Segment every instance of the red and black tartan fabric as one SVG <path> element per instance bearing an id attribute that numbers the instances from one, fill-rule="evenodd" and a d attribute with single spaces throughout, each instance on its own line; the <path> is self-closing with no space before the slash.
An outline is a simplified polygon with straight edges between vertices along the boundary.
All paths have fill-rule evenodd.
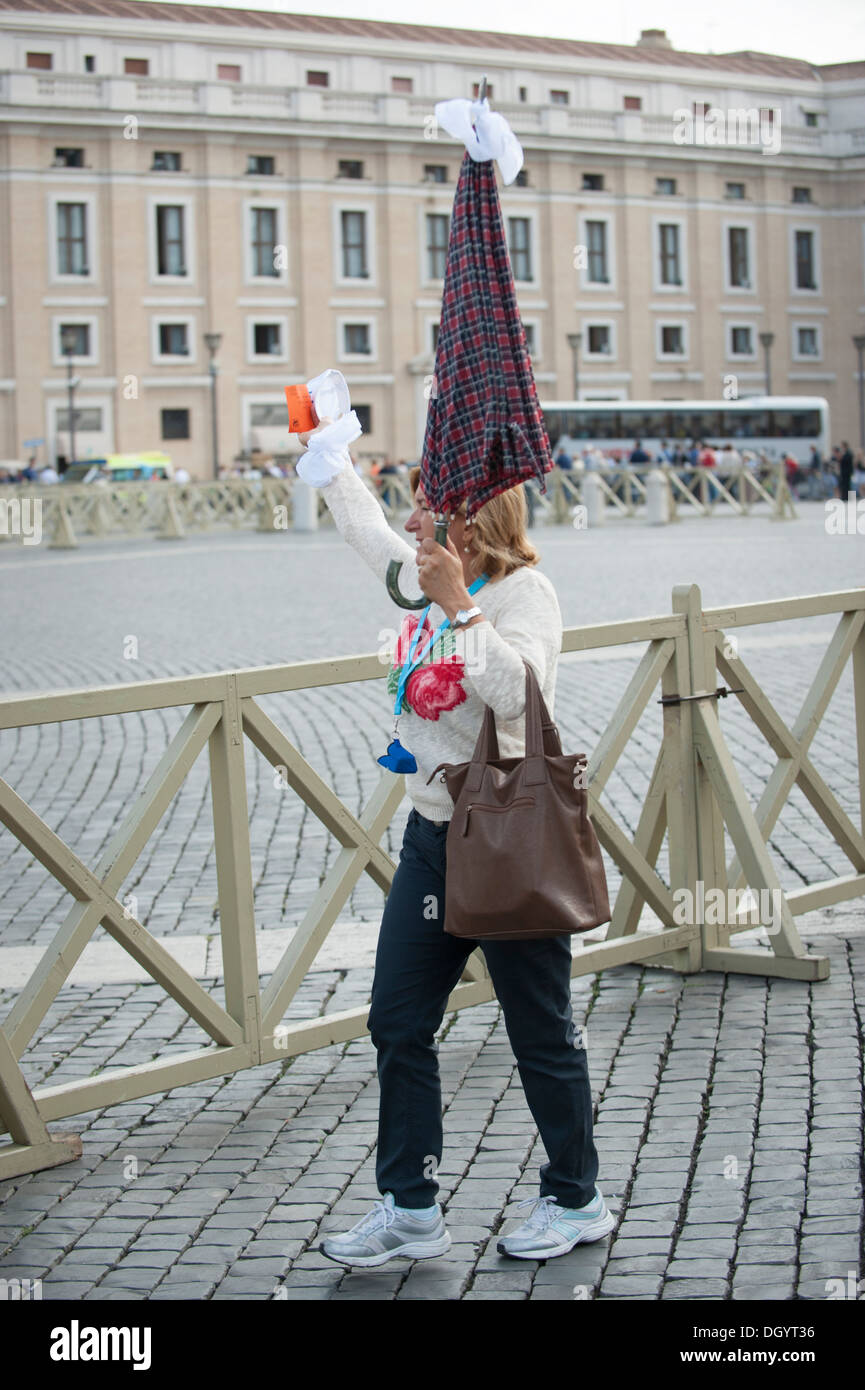
<path id="1" fill-rule="evenodd" d="M 448 248 L 440 325 L 421 462 L 420 482 L 429 506 L 452 513 L 465 498 L 467 520 L 495 495 L 535 476 L 546 493 L 545 475 L 554 466 L 536 390 L 524 329 L 520 318 L 492 160 L 477 162 L 465 153 L 455 196 Z"/>

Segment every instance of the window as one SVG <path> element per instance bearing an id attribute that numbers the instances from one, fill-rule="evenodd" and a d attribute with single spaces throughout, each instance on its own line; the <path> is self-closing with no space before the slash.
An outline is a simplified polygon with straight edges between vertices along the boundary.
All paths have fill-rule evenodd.
<path id="1" fill-rule="evenodd" d="M 567 90 L 559 89 L 554 89 L 550 91 L 550 100 L 551 104 L 562 105 L 569 105 L 569 94 Z"/>
<path id="2" fill-rule="evenodd" d="M 818 127 L 818 113 L 807 111 L 804 114 L 804 122 L 807 127 Z"/>
<path id="3" fill-rule="evenodd" d="M 286 401 L 284 397 L 280 402 L 252 402 L 249 407 L 249 419 L 250 427 L 254 429 L 265 428 L 278 428 L 286 430 L 289 423 Z"/>
<path id="4" fill-rule="evenodd" d="M 480 89 L 480 83 L 474 83 L 472 89 L 473 99 L 479 99 Z M 487 99 L 491 101 L 494 94 L 493 84 L 487 84 L 486 95 Z"/>
<path id="5" fill-rule="evenodd" d="M 582 178 L 582 187 L 583 191 L 603 191 L 604 185 L 604 177 L 602 174 L 590 173 L 583 173 Z"/>
<path id="6" fill-rule="evenodd" d="M 797 357 L 819 356 L 819 344 L 818 329 L 811 326 L 807 327 L 799 326 L 796 330 L 796 353 Z"/>
<path id="7" fill-rule="evenodd" d="M 337 177 L 353 179 L 362 179 L 364 176 L 364 167 L 363 162 L 358 160 L 340 159 L 338 163 Z"/>
<path id="8" fill-rule="evenodd" d="M 189 356 L 189 332 L 187 323 L 160 323 L 159 328 L 159 356 Z"/>
<path id="9" fill-rule="evenodd" d="M 237 82 L 241 81 L 241 70 L 240 65 L 232 64 L 218 64 L 217 69 L 217 80 Z"/>
<path id="10" fill-rule="evenodd" d="M 684 337 L 682 325 L 671 325 L 661 325 L 660 332 L 660 350 L 662 355 L 675 355 L 680 356 L 684 354 Z"/>
<path id="11" fill-rule="evenodd" d="M 151 170 L 156 171 L 181 171 L 181 156 L 179 152 L 167 151 L 153 151 Z"/>
<path id="12" fill-rule="evenodd" d="M 61 147 L 54 150 L 53 167 L 84 168 L 84 150 L 80 148 L 71 148 Z"/>
<path id="13" fill-rule="evenodd" d="M 274 175 L 275 169 L 275 161 L 273 156 L 255 155 L 248 155 L 247 160 L 247 174 L 266 176 L 270 176 Z"/>
<path id="14" fill-rule="evenodd" d="M 703 101 L 696 101 L 692 103 L 694 115 L 704 117 L 708 114 L 710 107 L 710 103 Z"/>
<path id="15" fill-rule="evenodd" d="M 812 203 L 811 187 L 803 186 L 794 186 L 792 190 L 792 201 L 795 203 Z"/>
<path id="16" fill-rule="evenodd" d="M 372 413 L 371 406 L 364 404 L 357 404 L 354 408 L 364 434 L 368 434 L 372 433 Z"/>
<path id="17" fill-rule="evenodd" d="M 536 324 L 523 322 L 523 326 L 529 355 L 533 357 L 537 355 L 537 337 Z"/>
<path id="18" fill-rule="evenodd" d="M 431 347 L 433 354 L 435 354 L 437 348 L 440 326 L 440 322 L 436 321 L 429 324 Z"/>
<path id="19" fill-rule="evenodd" d="M 594 283 L 609 283 L 607 223 L 602 221 L 592 220 L 587 220 L 586 224 L 587 246 L 587 261 L 588 281 Z"/>
<path id="20" fill-rule="evenodd" d="M 313 70 L 307 70 L 306 75 L 306 85 L 325 88 L 329 86 L 329 75 L 327 71 Z"/>
<path id="21" fill-rule="evenodd" d="M 368 278 L 366 227 L 366 212 L 343 210 L 340 215 L 341 219 L 342 247 L 342 274 L 344 278 Z"/>
<path id="22" fill-rule="evenodd" d="M 409 77 L 391 76 L 391 91 L 395 93 L 404 93 L 409 94 L 413 92 L 413 78 Z"/>
<path id="23" fill-rule="evenodd" d="M 528 98 L 527 88 L 524 86 L 519 86 L 518 97 L 520 102 L 523 103 L 527 102 Z"/>
<path id="24" fill-rule="evenodd" d="M 661 223 L 659 229 L 660 281 L 661 285 L 682 286 L 680 254 L 680 226 L 675 223 L 667 224 Z"/>
<path id="25" fill-rule="evenodd" d="M 82 203 L 57 203 L 57 233 L 58 273 L 62 275 L 89 275 L 87 247 L 86 205 Z"/>
<path id="26" fill-rule="evenodd" d="M 744 227 L 729 227 L 728 232 L 728 264 L 729 282 L 731 287 L 750 289 L 749 249 L 748 244 L 748 229 Z"/>
<path id="27" fill-rule="evenodd" d="M 528 171 L 524 168 L 519 170 L 514 181 L 514 186 L 525 187 L 529 186 L 529 178 Z"/>
<path id="28" fill-rule="evenodd" d="M 126 75 L 149 76 L 149 60 L 141 58 L 127 58 L 124 59 L 124 72 Z"/>
<path id="29" fill-rule="evenodd" d="M 728 198 L 743 199 L 746 197 L 746 188 L 744 183 L 740 182 L 726 182 L 725 187 L 725 195 Z"/>
<path id="30" fill-rule="evenodd" d="M 814 232 L 806 230 L 795 230 L 795 262 L 796 266 L 795 281 L 797 289 L 816 290 L 814 247 Z"/>
<path id="31" fill-rule="evenodd" d="M 440 164 L 424 164 L 424 181 L 444 184 L 447 180 L 447 166 Z"/>
<path id="32" fill-rule="evenodd" d="M 508 222 L 508 238 L 511 261 L 515 281 L 533 281 L 531 250 L 531 236 L 530 219 L 522 217 L 509 217 Z"/>
<path id="33" fill-rule="evenodd" d="M 251 275 L 255 277 L 279 277 L 279 271 L 276 265 L 277 225 L 277 210 L 273 208 L 260 208 L 256 207 L 251 209 Z"/>
<path id="34" fill-rule="evenodd" d="M 67 335 L 74 335 L 75 340 L 72 349 L 71 356 L 75 358 L 91 357 L 91 333 L 89 324 L 81 323 L 70 324 L 66 323 L 60 323 L 59 328 L 60 354 L 67 355 L 65 340 Z"/>
<path id="35" fill-rule="evenodd" d="M 84 68 L 86 73 L 91 73 L 95 72 L 95 55 L 85 55 L 84 60 Z"/>
<path id="36" fill-rule="evenodd" d="M 372 346 L 370 325 L 366 323 L 345 323 L 343 327 L 343 351 L 345 355 L 372 355 Z"/>
<path id="37" fill-rule="evenodd" d="M 427 279 L 443 279 L 445 274 L 450 219 L 448 214 L 426 214 L 426 225 Z"/>
<path id="38" fill-rule="evenodd" d="M 761 125 L 765 124 L 771 128 L 774 124 L 774 108 L 760 108 L 760 123 Z"/>
<path id="39" fill-rule="evenodd" d="M 655 183 L 655 193 L 661 195 L 675 195 L 677 186 L 675 178 L 657 177 Z"/>
<path id="40" fill-rule="evenodd" d="M 38 52 L 27 52 L 26 57 L 26 67 L 30 69 L 51 70 L 53 66 L 53 55 L 50 53 Z"/>
<path id="41" fill-rule="evenodd" d="M 82 433 L 97 433 L 103 430 L 103 410 L 98 407 L 76 407 L 74 408 L 76 436 Z M 60 407 L 56 409 L 55 420 L 55 430 L 65 432 L 69 432 L 70 414 L 68 407 Z"/>
<path id="42" fill-rule="evenodd" d="M 637 111 L 641 110 L 642 102 L 641 97 L 635 96 L 624 96 L 624 110 Z"/>
<path id="43" fill-rule="evenodd" d="M 586 331 L 586 350 L 588 355 L 602 354 L 611 355 L 611 333 L 610 326 L 605 324 L 589 324 Z"/>
<path id="44" fill-rule="evenodd" d="M 279 355 L 283 354 L 281 327 L 278 323 L 261 322 L 253 325 L 252 335 L 253 339 L 253 352 L 255 356 L 272 355 Z"/>
<path id="45" fill-rule="evenodd" d="M 191 438 L 190 427 L 190 412 L 188 408 L 170 408 L 161 410 L 161 440 L 187 439 Z"/>
<path id="46" fill-rule="evenodd" d="M 179 205 L 157 205 L 156 210 L 157 244 L 157 275 L 183 276 L 187 274 L 185 260 L 184 233 L 184 208 Z"/>
<path id="47" fill-rule="evenodd" d="M 755 355 L 753 332 L 751 326 L 739 325 L 733 325 L 730 329 L 730 352 L 732 356 L 746 356 L 750 357 Z"/>

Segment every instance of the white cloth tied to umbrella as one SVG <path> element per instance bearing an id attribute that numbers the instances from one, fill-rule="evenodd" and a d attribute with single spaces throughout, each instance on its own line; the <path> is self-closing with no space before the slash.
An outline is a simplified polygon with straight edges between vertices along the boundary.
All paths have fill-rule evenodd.
<path id="1" fill-rule="evenodd" d="M 480 100 L 454 99 L 437 103 L 435 107 L 435 119 L 449 134 L 463 141 L 471 158 L 477 162 L 497 160 L 504 184 L 511 184 L 524 163 L 523 150 L 504 117 L 490 110 L 487 98 Z"/>
<path id="2" fill-rule="evenodd" d="M 310 435 L 307 451 L 296 465 L 296 472 L 303 482 L 315 487 L 325 486 L 351 461 L 347 445 L 362 434 L 362 427 L 355 411 L 349 409 L 350 399 L 347 385 L 341 373 L 331 369 L 320 374 L 306 384 L 319 418 L 330 418 L 333 422 Z"/>

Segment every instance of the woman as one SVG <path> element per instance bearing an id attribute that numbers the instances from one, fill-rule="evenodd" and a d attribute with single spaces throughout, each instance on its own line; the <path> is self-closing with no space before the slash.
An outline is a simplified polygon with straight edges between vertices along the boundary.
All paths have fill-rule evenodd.
<path id="1" fill-rule="evenodd" d="M 380 1095 L 376 1180 L 383 1199 L 347 1232 L 325 1236 L 319 1248 L 328 1257 L 350 1266 L 376 1267 L 399 1255 L 422 1260 L 443 1254 L 452 1242 L 436 1199 L 443 1135 L 436 1037 L 448 999 L 477 943 L 444 933 L 447 826 L 454 808 L 441 775 L 427 784 L 437 764 L 470 759 L 488 703 L 494 709 L 501 758 L 524 755 L 525 658 L 531 664 L 552 717 L 563 620 L 551 582 L 535 568 L 540 557 L 525 536 L 526 504 L 522 485 L 494 497 L 467 524 L 464 505 L 450 523 L 446 550 L 434 540 L 434 516 L 422 493 L 417 466 L 409 472 L 414 508 L 404 528 L 418 542 L 416 550 L 390 529 L 379 504 L 355 473 L 345 447 L 322 490 L 339 531 L 383 581 L 390 560 L 402 561 L 401 588 L 406 597 L 425 595 L 432 602 L 413 657 L 423 659 L 405 680 L 400 706 L 399 740 L 417 761 L 417 771 L 406 773 L 406 789 L 413 804 L 380 929 L 368 1026 L 376 1050 Z M 615 1223 L 595 1182 L 598 1170 L 586 1052 L 574 1028 L 570 998 L 570 937 L 481 943 L 528 1101 L 550 1160 L 540 1170 L 540 1190 L 527 1221 L 497 1242 L 499 1252 L 518 1258 L 547 1259 L 610 1233 Z M 388 686 L 392 707 L 400 697 L 400 673 L 419 623 L 419 609 L 405 614 Z M 427 657 L 422 651 L 441 624 L 447 624 Z"/>

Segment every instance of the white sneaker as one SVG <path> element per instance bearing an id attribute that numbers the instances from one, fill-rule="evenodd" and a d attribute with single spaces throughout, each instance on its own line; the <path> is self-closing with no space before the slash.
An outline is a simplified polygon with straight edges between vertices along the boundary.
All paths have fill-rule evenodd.
<path id="1" fill-rule="evenodd" d="M 387 1192 L 383 1201 L 376 1201 L 372 1209 L 347 1232 L 325 1236 L 318 1247 L 319 1251 L 331 1259 L 350 1266 L 371 1267 L 381 1265 L 394 1258 L 427 1259 L 443 1254 L 450 1248 L 451 1242 L 440 1207 L 436 1217 L 425 1220 L 396 1209 L 393 1193 Z"/>
<path id="2" fill-rule="evenodd" d="M 497 1250 L 502 1254 L 518 1258 L 533 1259 L 545 1259 L 567 1253 L 579 1243 L 596 1241 L 614 1230 L 615 1221 L 598 1187 L 592 1201 L 580 1209 L 568 1209 L 559 1205 L 556 1198 L 550 1195 L 525 1199 L 517 1207 L 532 1205 L 533 1209 L 528 1219 L 515 1230 L 498 1241 Z"/>

